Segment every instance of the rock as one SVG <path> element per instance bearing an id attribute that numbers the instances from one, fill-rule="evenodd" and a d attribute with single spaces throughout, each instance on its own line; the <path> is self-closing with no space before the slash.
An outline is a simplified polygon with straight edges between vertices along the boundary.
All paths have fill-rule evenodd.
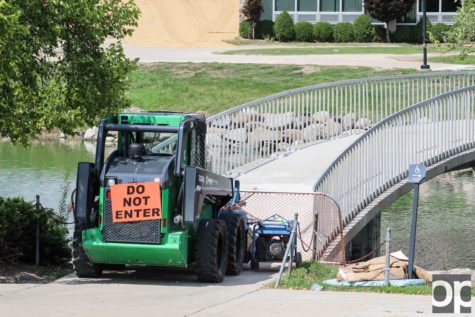
<path id="1" fill-rule="evenodd" d="M 371 127 L 372 123 L 370 119 L 366 118 L 360 118 L 355 122 L 354 127 L 356 129 L 367 129 Z"/>
<path id="2" fill-rule="evenodd" d="M 427 117 L 424 117 L 420 119 L 420 123 L 424 124 L 431 123 L 432 121 L 431 119 Z"/>
<path id="3" fill-rule="evenodd" d="M 304 139 L 304 134 L 303 130 L 293 129 L 286 129 L 288 130 L 284 130 L 282 134 L 283 134 L 282 138 L 285 142 L 289 143 L 293 143 L 297 141 L 300 141 Z"/>
<path id="4" fill-rule="evenodd" d="M 269 128 L 274 129 L 285 127 L 292 125 L 294 121 L 294 114 L 291 112 L 286 112 L 284 113 L 280 113 L 276 114 L 266 113 L 262 114 L 263 119 L 264 117 L 265 126 Z"/>
<path id="5" fill-rule="evenodd" d="M 310 125 L 303 129 L 303 139 L 307 142 L 312 142 L 322 138 L 323 134 L 323 129 L 325 128 L 325 124 L 317 123 L 315 124 Z"/>
<path id="6" fill-rule="evenodd" d="M 140 108 L 136 107 L 129 107 L 131 108 L 127 108 L 123 110 L 123 113 L 140 113 L 145 111 Z"/>
<path id="7" fill-rule="evenodd" d="M 224 135 L 227 131 L 226 129 L 218 127 L 213 126 L 208 128 L 207 129 L 207 135 L 213 134 L 220 135 Z"/>
<path id="8" fill-rule="evenodd" d="M 342 130 L 342 125 L 339 123 L 332 120 L 329 120 L 325 125 L 324 129 L 323 130 L 324 137 L 333 137 L 337 135 L 341 134 Z"/>
<path id="9" fill-rule="evenodd" d="M 341 122 L 343 130 L 346 130 L 354 128 L 354 126 L 357 120 L 357 118 L 356 114 L 352 113 L 347 113 L 342 117 L 340 122 Z"/>
<path id="10" fill-rule="evenodd" d="M 220 117 L 216 119 L 213 120 L 211 124 L 211 127 L 226 128 L 230 127 L 231 123 L 231 119 L 229 115 L 225 115 L 227 116 Z"/>
<path id="11" fill-rule="evenodd" d="M 303 114 L 305 115 L 300 115 L 294 118 L 293 127 L 297 129 L 302 129 L 309 125 L 311 122 L 311 117 L 307 115 Z"/>
<path id="12" fill-rule="evenodd" d="M 86 130 L 83 137 L 84 140 L 95 140 L 97 139 L 98 129 L 97 127 L 93 127 Z"/>
<path id="13" fill-rule="evenodd" d="M 251 143 L 266 141 L 280 141 L 282 138 L 282 132 L 278 130 L 273 130 L 261 127 L 259 127 L 250 132 L 249 135 L 249 142 Z"/>
<path id="14" fill-rule="evenodd" d="M 229 130 L 225 133 L 223 137 L 228 140 L 235 142 L 246 142 L 247 138 L 247 132 L 245 128 L 241 128 L 239 129 L 235 129 Z"/>
<path id="15" fill-rule="evenodd" d="M 245 127 L 248 132 L 250 132 L 257 128 L 262 127 L 262 123 L 260 122 L 249 122 L 245 124 Z"/>
<path id="16" fill-rule="evenodd" d="M 116 142 L 116 138 L 112 136 L 107 136 L 105 140 L 105 143 L 108 144 L 114 144 Z"/>
<path id="17" fill-rule="evenodd" d="M 222 139 L 222 135 L 218 134 L 207 134 L 206 139 L 207 145 L 212 147 L 216 146 L 220 146 L 221 145 L 223 140 Z"/>
<path id="18" fill-rule="evenodd" d="M 252 122 L 256 122 L 261 121 L 261 117 L 259 113 L 255 110 L 253 109 L 247 108 L 233 115 L 233 123 L 240 127 L 244 126 L 247 123 Z"/>
<path id="19" fill-rule="evenodd" d="M 60 139 L 64 139 L 63 140 L 67 138 L 66 134 L 65 134 L 62 132 L 61 131 L 60 138 Z"/>
<path id="20" fill-rule="evenodd" d="M 330 121 L 331 116 L 329 112 L 325 111 L 319 111 L 321 112 L 316 112 L 312 117 L 313 121 L 317 122 L 318 123 L 326 123 L 329 119 Z"/>
<path id="21" fill-rule="evenodd" d="M 291 144 L 284 142 L 278 142 L 276 146 L 276 150 L 282 152 L 291 150 L 292 147 Z"/>

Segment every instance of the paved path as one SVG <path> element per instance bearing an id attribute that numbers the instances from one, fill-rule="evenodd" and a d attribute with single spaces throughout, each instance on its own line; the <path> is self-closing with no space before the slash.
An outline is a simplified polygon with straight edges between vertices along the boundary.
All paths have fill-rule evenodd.
<path id="1" fill-rule="evenodd" d="M 161 62 L 191 62 L 195 63 L 204 62 L 233 63 L 275 64 L 311 65 L 332 66 L 373 67 L 381 69 L 409 68 L 420 69 L 420 54 L 399 55 L 383 54 L 364 54 L 352 55 L 346 54 L 324 55 L 300 55 L 276 56 L 254 55 L 231 55 L 216 54 L 214 53 L 230 49 L 202 48 L 148 48 L 124 44 L 125 51 L 127 56 L 133 58 L 139 58 L 142 63 Z M 458 70 L 471 68 L 475 68 L 475 65 L 460 65 L 438 64 L 431 63 L 431 70 Z M 249 47 L 238 46 L 231 49 L 246 49 Z M 272 48 L 272 46 L 264 46 L 261 48 Z"/>
<path id="2" fill-rule="evenodd" d="M 276 191 L 293 192 L 313 192 L 313 185 L 315 181 L 338 156 L 361 135 L 351 135 L 353 136 L 342 137 L 304 148 L 269 162 L 239 177 L 241 184 L 242 190 Z"/>
<path id="3" fill-rule="evenodd" d="M 431 297 L 389 294 L 364 293 L 323 292 L 265 289 L 261 287 L 274 275 L 275 269 L 257 273 L 246 270 L 239 277 L 228 277 L 223 284 L 201 284 L 194 281 L 194 275 L 179 273 L 167 273 L 127 274 L 109 273 L 102 279 L 78 279 L 72 276 L 61 279 L 54 283 L 42 285 L 27 284 L 19 285 L 0 284 L 0 316 L 5 317 L 50 317 L 79 316 L 124 317 L 138 316 L 142 317 L 153 316 L 217 316 L 221 317 L 232 316 L 333 316 L 431 316 Z"/>

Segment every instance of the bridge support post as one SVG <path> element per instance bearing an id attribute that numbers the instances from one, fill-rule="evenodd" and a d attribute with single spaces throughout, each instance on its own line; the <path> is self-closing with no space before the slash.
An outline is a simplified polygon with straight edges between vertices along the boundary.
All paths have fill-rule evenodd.
<path id="1" fill-rule="evenodd" d="M 376 249 L 373 256 L 379 256 L 379 251 L 378 246 L 380 245 L 381 225 L 381 213 L 378 213 L 350 242 L 346 250 L 346 255 L 348 259 L 355 259 L 366 255 L 372 251 Z"/>

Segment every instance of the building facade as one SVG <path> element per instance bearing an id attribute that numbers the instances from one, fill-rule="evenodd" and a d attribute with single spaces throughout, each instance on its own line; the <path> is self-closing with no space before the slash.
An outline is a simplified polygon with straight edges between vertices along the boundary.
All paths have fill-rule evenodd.
<path id="1" fill-rule="evenodd" d="M 334 24 L 340 22 L 352 22 L 360 15 L 364 14 L 364 0 L 263 0 L 264 8 L 264 12 L 261 17 L 261 20 L 274 20 L 282 11 L 287 11 L 293 18 L 295 22 L 300 21 L 315 22 L 324 21 Z M 461 1 L 451 0 L 427 0 L 427 15 L 432 24 L 442 23 L 449 24 L 453 24 L 453 18 Z M 412 10 L 408 14 L 397 21 L 397 25 L 414 25 L 418 23 L 422 16 L 422 9 L 421 0 L 416 0 Z M 383 24 L 375 20 L 373 24 Z"/>

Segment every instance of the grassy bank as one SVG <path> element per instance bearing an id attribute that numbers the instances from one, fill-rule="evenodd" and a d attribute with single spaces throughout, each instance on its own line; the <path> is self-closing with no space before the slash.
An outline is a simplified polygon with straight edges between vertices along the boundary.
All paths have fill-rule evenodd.
<path id="1" fill-rule="evenodd" d="M 454 64 L 471 65 L 475 65 L 475 55 L 470 55 L 466 57 L 463 60 L 460 56 L 456 55 L 451 55 L 449 56 L 444 56 L 434 57 L 430 58 L 429 62 L 439 63 Z"/>
<path id="2" fill-rule="evenodd" d="M 146 110 L 203 111 L 213 114 L 249 101 L 289 89 L 338 80 L 349 79 L 414 72 L 414 70 L 407 70 L 377 71 L 371 68 L 363 67 L 329 67 L 281 65 L 240 64 L 198 63 L 160 63 L 144 65 L 131 75 L 132 85 L 129 95 L 134 105 Z"/>
<path id="3" fill-rule="evenodd" d="M 415 285 L 403 287 L 390 286 L 374 287 L 343 287 L 327 286 L 323 284 L 323 281 L 335 278 L 338 271 L 338 267 L 315 262 L 305 262 L 300 268 L 294 269 L 289 277 L 287 273 L 283 276 L 280 286 L 280 288 L 296 289 L 304 289 L 309 290 L 314 283 L 322 285 L 324 290 L 356 292 L 369 292 L 388 293 L 413 294 L 430 295 L 432 292 L 432 285 Z M 273 289 L 274 283 L 272 283 L 267 286 Z M 472 295 L 475 295 L 475 288 L 472 288 Z"/>

